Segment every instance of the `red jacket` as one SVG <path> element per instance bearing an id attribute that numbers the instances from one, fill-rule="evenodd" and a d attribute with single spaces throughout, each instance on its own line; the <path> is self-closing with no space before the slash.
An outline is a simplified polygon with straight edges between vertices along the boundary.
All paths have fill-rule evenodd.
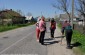
<path id="1" fill-rule="evenodd" d="M 51 27 L 52 29 L 56 29 L 56 22 L 51 22 Z"/>

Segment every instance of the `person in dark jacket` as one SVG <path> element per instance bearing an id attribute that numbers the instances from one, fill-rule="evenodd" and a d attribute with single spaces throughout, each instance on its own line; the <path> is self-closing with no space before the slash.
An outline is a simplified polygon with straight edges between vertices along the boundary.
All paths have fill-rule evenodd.
<path id="1" fill-rule="evenodd" d="M 71 45 L 71 41 L 73 30 L 72 32 L 72 27 L 68 21 L 66 20 L 64 24 L 63 25 L 64 31 L 65 29 L 65 33 L 67 45 L 68 50 L 70 47 L 71 49 L 70 43 Z"/>

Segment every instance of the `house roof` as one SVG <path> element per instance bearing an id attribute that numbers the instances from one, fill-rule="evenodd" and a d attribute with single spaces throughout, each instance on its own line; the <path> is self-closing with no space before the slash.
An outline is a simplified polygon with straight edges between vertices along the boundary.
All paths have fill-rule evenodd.
<path id="1" fill-rule="evenodd" d="M 22 17 L 20 14 L 15 11 L 11 10 L 13 9 L 9 10 L 5 9 L 7 10 L 4 10 L 0 11 L 0 16 L 6 18 L 6 19 L 10 19 L 14 17 L 12 16 L 17 16 Z"/>
<path id="2" fill-rule="evenodd" d="M 60 14 L 60 18 L 65 19 L 69 18 L 67 14 Z"/>
<path id="3" fill-rule="evenodd" d="M 69 20 L 69 16 L 65 13 L 66 14 L 60 14 L 60 20 Z M 72 16 L 71 12 L 70 14 L 70 18 Z M 73 17 L 76 18 L 75 14 Z"/>
<path id="4" fill-rule="evenodd" d="M 26 16 L 26 20 L 31 20 L 33 17 L 34 16 Z"/>

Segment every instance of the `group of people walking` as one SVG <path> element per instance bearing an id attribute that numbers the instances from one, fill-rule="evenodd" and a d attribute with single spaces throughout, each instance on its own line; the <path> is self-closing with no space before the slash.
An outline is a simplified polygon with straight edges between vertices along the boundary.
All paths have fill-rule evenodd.
<path id="1" fill-rule="evenodd" d="M 39 44 L 40 42 L 43 46 L 44 42 L 44 39 L 46 30 L 46 26 L 45 17 L 43 16 L 41 17 L 39 17 L 37 22 L 36 25 L 36 29 L 37 41 L 39 41 Z M 67 44 L 67 48 L 70 48 L 71 41 L 72 33 L 72 28 L 69 22 L 67 21 L 66 21 L 62 23 L 62 27 L 61 32 L 63 36 L 65 31 L 65 33 Z M 53 17 L 50 21 L 50 34 L 51 38 L 54 38 L 54 35 L 56 27 L 56 23 Z"/>
<path id="2" fill-rule="evenodd" d="M 37 22 L 36 25 L 37 26 L 36 29 L 37 41 L 39 41 L 43 46 L 44 42 L 45 33 L 47 30 L 46 31 L 46 26 L 45 17 L 43 16 L 41 17 L 39 17 Z M 51 38 L 54 38 L 54 32 L 56 28 L 56 23 L 52 17 L 52 19 L 50 25 Z"/>

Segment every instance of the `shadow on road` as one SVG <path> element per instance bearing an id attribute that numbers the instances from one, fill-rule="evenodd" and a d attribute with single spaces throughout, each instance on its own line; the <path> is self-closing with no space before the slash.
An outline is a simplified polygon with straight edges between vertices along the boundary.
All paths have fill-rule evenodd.
<path id="1" fill-rule="evenodd" d="M 59 37 L 54 37 L 57 38 L 64 38 L 66 36 L 57 36 Z"/>
<path id="2" fill-rule="evenodd" d="M 71 50 L 74 46 L 75 47 L 81 46 L 81 43 L 77 42 L 74 42 L 76 43 L 71 44 L 70 48 Z"/>
<path id="3" fill-rule="evenodd" d="M 48 38 L 43 40 L 45 41 L 44 44 L 45 45 L 51 45 L 57 43 L 61 42 L 59 41 L 61 40 L 57 41 L 53 41 L 53 38 Z M 57 37 L 53 37 L 56 38 L 64 38 L 66 36 L 59 36 Z"/>
<path id="4" fill-rule="evenodd" d="M 74 42 L 76 43 L 71 44 L 72 48 L 75 47 L 81 46 L 82 44 L 78 42 Z"/>
<path id="5" fill-rule="evenodd" d="M 59 43 L 59 41 L 51 41 L 49 42 L 44 42 L 44 45 L 51 45 L 57 43 Z"/>
<path id="6" fill-rule="evenodd" d="M 69 49 L 73 49 L 71 48 L 76 47 L 81 46 L 81 44 L 82 43 L 76 42 L 72 44 L 71 45 Z"/>
<path id="7" fill-rule="evenodd" d="M 46 38 L 48 39 L 43 39 L 46 41 L 54 40 L 51 38 Z"/>

